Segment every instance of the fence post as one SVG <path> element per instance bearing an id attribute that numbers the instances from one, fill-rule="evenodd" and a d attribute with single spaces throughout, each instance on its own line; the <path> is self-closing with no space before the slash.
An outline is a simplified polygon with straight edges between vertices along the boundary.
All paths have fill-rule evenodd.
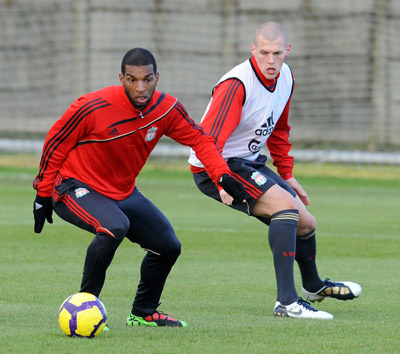
<path id="1" fill-rule="evenodd" d="M 89 78 L 90 74 L 89 63 L 90 58 L 89 53 L 90 47 L 88 37 L 89 39 L 89 18 L 90 14 L 88 12 L 89 0 L 73 0 L 73 18 L 74 20 L 73 29 L 72 52 L 73 62 L 72 66 L 73 70 L 71 74 L 74 76 L 72 81 L 74 86 L 73 89 L 73 93 L 75 97 L 79 97 L 84 93 L 90 91 L 90 82 Z"/>
<path id="2" fill-rule="evenodd" d="M 386 135 L 386 125 L 388 112 L 387 107 L 387 57 L 388 49 L 386 43 L 386 29 L 387 19 L 386 15 L 388 10 L 387 0 L 376 0 L 371 33 L 371 65 L 372 69 L 370 86 L 371 84 L 372 121 L 369 140 L 367 144 L 367 150 L 372 151 L 378 150 L 385 145 Z"/>
<path id="3" fill-rule="evenodd" d="M 237 32 L 239 29 L 239 25 L 237 22 L 238 15 L 237 17 L 238 0 L 222 0 L 222 12 L 221 12 L 223 27 L 221 33 L 222 38 L 221 41 L 222 44 L 221 49 L 221 69 L 223 73 L 230 69 L 237 64 L 238 40 L 240 37 Z"/>

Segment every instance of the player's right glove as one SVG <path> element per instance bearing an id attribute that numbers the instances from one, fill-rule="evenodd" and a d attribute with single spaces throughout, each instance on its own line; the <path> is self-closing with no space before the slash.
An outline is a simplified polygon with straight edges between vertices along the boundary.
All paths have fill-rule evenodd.
<path id="1" fill-rule="evenodd" d="M 237 204 L 242 202 L 245 198 L 245 194 L 246 192 L 244 187 L 240 182 L 236 180 L 232 177 L 227 174 L 223 174 L 220 179 L 219 183 L 226 192 L 233 197 L 233 204 Z"/>
<path id="2" fill-rule="evenodd" d="M 52 197 L 46 197 L 36 196 L 33 206 L 34 222 L 34 232 L 39 234 L 42 230 L 46 219 L 50 224 L 53 223 L 52 216 L 53 207 L 52 204 Z"/>

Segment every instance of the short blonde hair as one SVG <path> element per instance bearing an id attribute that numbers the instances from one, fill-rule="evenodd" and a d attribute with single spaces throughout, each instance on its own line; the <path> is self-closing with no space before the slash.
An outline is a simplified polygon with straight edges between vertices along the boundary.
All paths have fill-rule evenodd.
<path id="1" fill-rule="evenodd" d="M 265 39 L 269 41 L 273 41 L 280 37 L 283 37 L 284 43 L 286 46 L 287 42 L 287 37 L 286 30 L 282 24 L 276 22 L 270 21 L 271 22 L 266 22 L 262 24 L 257 28 L 256 33 L 256 42 L 258 41 L 257 40 L 260 36 Z"/>

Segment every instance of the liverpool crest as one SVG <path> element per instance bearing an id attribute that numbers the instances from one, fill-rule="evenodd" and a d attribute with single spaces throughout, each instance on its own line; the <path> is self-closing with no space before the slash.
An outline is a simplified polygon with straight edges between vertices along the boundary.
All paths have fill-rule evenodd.
<path id="1" fill-rule="evenodd" d="M 147 133 L 145 139 L 145 141 L 150 141 L 154 139 L 156 135 L 157 127 L 153 127 L 151 128 L 147 131 Z"/>

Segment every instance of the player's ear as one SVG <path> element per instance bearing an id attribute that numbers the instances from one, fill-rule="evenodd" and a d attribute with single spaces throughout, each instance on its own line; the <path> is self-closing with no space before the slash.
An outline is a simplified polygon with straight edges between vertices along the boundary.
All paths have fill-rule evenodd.
<path id="1" fill-rule="evenodd" d="M 157 85 L 159 78 L 159 72 L 157 72 L 155 73 L 156 85 Z"/>
<path id="2" fill-rule="evenodd" d="M 291 50 L 291 45 L 289 42 L 286 47 L 286 56 L 288 56 L 290 54 Z"/>
<path id="3" fill-rule="evenodd" d="M 119 79 L 121 83 L 122 85 L 123 83 L 123 81 L 124 77 L 122 73 L 119 74 Z"/>
<path id="4" fill-rule="evenodd" d="M 251 43 L 250 47 L 251 53 L 254 57 L 255 54 L 255 49 L 256 47 L 254 43 Z"/>

